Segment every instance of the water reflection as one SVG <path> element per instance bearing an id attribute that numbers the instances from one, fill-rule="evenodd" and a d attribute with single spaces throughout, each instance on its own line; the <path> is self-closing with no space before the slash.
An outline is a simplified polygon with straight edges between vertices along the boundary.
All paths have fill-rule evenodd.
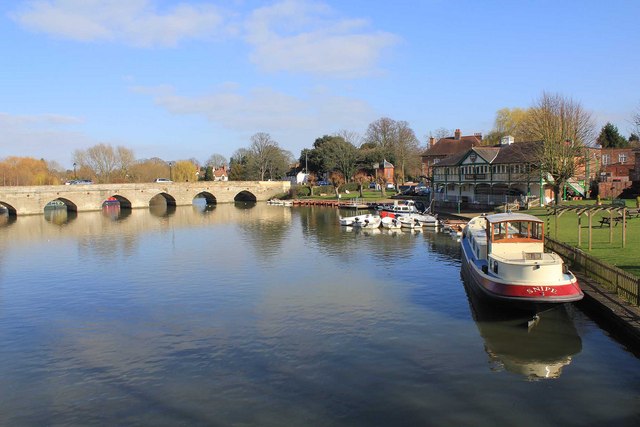
<path id="1" fill-rule="evenodd" d="M 121 208 L 120 203 L 111 203 L 107 204 L 104 204 L 102 210 L 102 215 L 106 218 L 110 219 L 112 221 L 122 221 L 127 219 L 131 214 L 131 209 L 127 209 Z"/>
<path id="2" fill-rule="evenodd" d="M 557 378 L 561 375 L 563 368 L 571 363 L 573 357 L 582 351 L 582 341 L 567 310 L 573 310 L 572 306 L 559 306 L 539 314 L 540 319 L 529 327 L 527 322 L 532 319 L 519 312 L 510 312 L 498 309 L 490 302 L 480 298 L 471 290 L 465 278 L 463 278 L 473 317 L 485 343 L 485 350 L 493 364 L 492 370 L 499 371 L 504 370 L 521 375 L 530 380 Z"/>
<path id="3" fill-rule="evenodd" d="M 77 212 L 73 211 L 69 211 L 66 206 L 59 206 L 51 207 L 47 206 L 44 210 L 44 219 L 51 223 L 59 226 L 63 226 L 68 224 L 77 218 Z"/>
<path id="4" fill-rule="evenodd" d="M 156 204 L 152 204 L 149 208 L 149 212 L 154 216 L 162 218 L 166 218 L 171 216 L 176 213 L 176 206 L 167 204 L 158 203 Z"/>

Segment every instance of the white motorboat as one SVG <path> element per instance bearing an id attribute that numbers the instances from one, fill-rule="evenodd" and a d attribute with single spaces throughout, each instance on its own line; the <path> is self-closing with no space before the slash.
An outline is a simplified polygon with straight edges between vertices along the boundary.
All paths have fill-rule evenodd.
<path id="1" fill-rule="evenodd" d="M 411 229 L 422 228 L 422 223 L 416 218 L 412 215 L 400 215 L 395 218 L 400 222 L 402 228 L 407 228 Z"/>
<path id="2" fill-rule="evenodd" d="M 389 216 L 381 218 L 381 225 L 383 229 L 397 230 L 401 228 L 401 224 L 399 220 L 393 217 Z"/>
<path id="3" fill-rule="evenodd" d="M 359 228 L 376 229 L 381 226 L 381 217 L 377 215 L 368 215 L 363 218 L 357 217 L 355 219 L 352 223 L 351 226 L 355 228 Z"/>
<path id="4" fill-rule="evenodd" d="M 471 287 L 481 295 L 493 301 L 506 303 L 516 308 L 521 308 L 538 310 L 541 306 L 578 301 L 584 297 L 576 278 L 566 267 L 559 255 L 544 251 L 544 221 L 532 215 L 516 213 L 501 213 L 473 218 L 464 228 L 461 241 L 462 251 L 462 270 L 467 274 Z"/>
<path id="5" fill-rule="evenodd" d="M 354 222 L 360 222 L 369 221 L 375 216 L 371 214 L 364 214 L 362 215 L 358 215 L 354 216 L 346 217 L 339 216 L 339 224 L 342 226 L 353 226 Z"/>

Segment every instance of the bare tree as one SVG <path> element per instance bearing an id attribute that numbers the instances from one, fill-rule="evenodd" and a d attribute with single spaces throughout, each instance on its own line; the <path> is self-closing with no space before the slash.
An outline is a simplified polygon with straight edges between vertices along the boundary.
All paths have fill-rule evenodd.
<path id="1" fill-rule="evenodd" d="M 213 153 L 207 160 L 205 165 L 208 166 L 215 168 L 221 168 L 221 167 L 226 165 L 227 163 L 227 159 L 222 155 L 217 153 Z"/>
<path id="2" fill-rule="evenodd" d="M 363 139 L 361 135 L 357 132 L 345 129 L 342 129 L 334 134 L 334 136 L 342 137 L 345 141 L 351 144 L 356 147 L 360 147 L 362 143 Z"/>
<path id="3" fill-rule="evenodd" d="M 385 117 L 383 117 L 369 124 L 365 137 L 366 142 L 372 145 L 384 148 L 391 151 L 396 141 L 397 131 L 397 126 L 395 120 Z"/>
<path id="4" fill-rule="evenodd" d="M 640 135 L 640 107 L 638 107 L 638 109 L 636 113 L 634 115 L 632 119 L 632 122 L 635 129 L 635 135 Z"/>
<path id="5" fill-rule="evenodd" d="M 586 145 L 591 145 L 594 138 L 594 125 L 591 115 L 577 102 L 557 94 L 550 94 L 545 92 L 529 111 L 527 118 L 523 125 L 525 132 L 529 140 L 540 140 L 544 142 L 537 154 L 540 161 L 542 172 L 551 176 L 554 181 L 554 196 L 557 204 L 561 189 L 569 178 L 574 176 L 577 167 L 584 158 L 583 151 Z"/>
<path id="6" fill-rule="evenodd" d="M 426 138 L 427 140 L 432 137 L 437 141 L 440 139 L 445 138 L 451 136 L 453 136 L 454 132 L 455 131 L 442 127 L 438 128 L 433 131 L 430 131 Z"/>
<path id="7" fill-rule="evenodd" d="M 259 173 L 260 179 L 263 181 L 269 168 L 269 163 L 273 161 L 275 156 L 279 150 L 278 143 L 274 140 L 271 137 L 268 133 L 261 132 L 254 134 L 251 138 L 251 143 L 250 150 L 252 153 L 255 166 Z"/>
<path id="8" fill-rule="evenodd" d="M 418 170 L 421 160 L 419 155 L 420 153 L 420 149 L 419 142 L 414 132 L 406 121 L 396 122 L 397 138 L 394 148 L 395 162 L 400 167 L 399 174 L 400 180 L 404 183 L 406 176 L 406 171 L 409 170 L 414 171 L 417 166 Z"/>

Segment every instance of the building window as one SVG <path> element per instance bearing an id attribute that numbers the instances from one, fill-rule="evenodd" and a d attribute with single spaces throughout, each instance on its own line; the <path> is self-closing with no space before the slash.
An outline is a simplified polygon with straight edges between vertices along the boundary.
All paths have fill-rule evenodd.
<path id="1" fill-rule="evenodd" d="M 433 162 L 434 165 L 439 163 L 440 159 L 441 158 L 435 158 L 434 157 Z"/>
<path id="2" fill-rule="evenodd" d="M 625 153 L 621 153 L 618 155 L 619 163 L 621 164 L 625 164 L 627 160 L 627 154 Z"/>
<path id="3" fill-rule="evenodd" d="M 610 164 L 610 155 L 608 154 L 603 154 L 602 157 L 602 165 L 605 166 Z"/>

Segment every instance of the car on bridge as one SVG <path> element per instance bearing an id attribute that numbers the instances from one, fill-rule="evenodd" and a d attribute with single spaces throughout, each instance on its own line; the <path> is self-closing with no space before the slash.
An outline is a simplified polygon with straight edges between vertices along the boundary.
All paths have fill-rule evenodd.
<path id="1" fill-rule="evenodd" d="M 65 185 L 86 185 L 93 184 L 93 181 L 84 179 L 86 180 L 73 180 L 65 182 Z"/>

